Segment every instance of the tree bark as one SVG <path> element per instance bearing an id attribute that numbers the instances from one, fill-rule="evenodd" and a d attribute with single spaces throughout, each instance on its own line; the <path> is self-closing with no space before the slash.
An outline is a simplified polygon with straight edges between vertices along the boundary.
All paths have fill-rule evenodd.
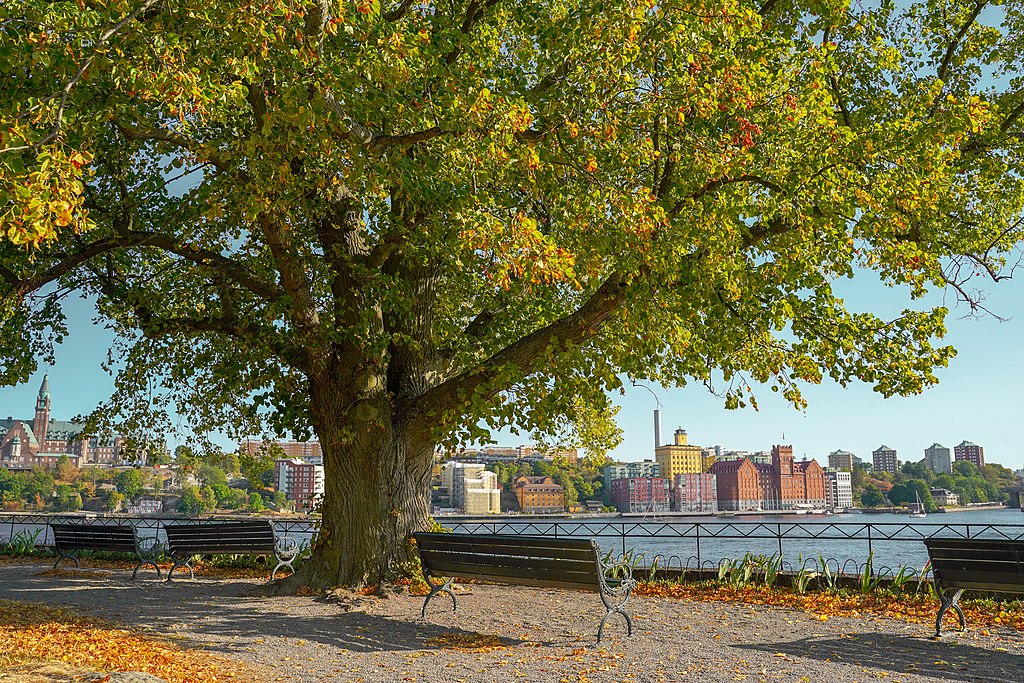
<path id="1" fill-rule="evenodd" d="M 375 585 L 398 576 L 404 563 L 412 559 L 410 535 L 428 525 L 430 481 L 434 445 L 424 435 L 409 427 L 401 415 L 396 414 L 384 392 L 345 404 L 345 392 L 336 387 L 313 388 L 311 406 L 314 426 L 319 437 L 324 458 L 325 492 L 321 507 L 321 526 L 310 558 L 288 583 L 322 589 L 338 586 L 361 587 Z"/>

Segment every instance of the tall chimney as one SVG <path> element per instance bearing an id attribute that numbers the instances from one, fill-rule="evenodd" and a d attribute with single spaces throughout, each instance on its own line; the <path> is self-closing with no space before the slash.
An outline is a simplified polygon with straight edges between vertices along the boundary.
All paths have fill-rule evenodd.
<path id="1" fill-rule="evenodd" d="M 660 410 L 655 408 L 654 413 L 654 431 L 655 449 L 661 445 L 661 429 Z"/>

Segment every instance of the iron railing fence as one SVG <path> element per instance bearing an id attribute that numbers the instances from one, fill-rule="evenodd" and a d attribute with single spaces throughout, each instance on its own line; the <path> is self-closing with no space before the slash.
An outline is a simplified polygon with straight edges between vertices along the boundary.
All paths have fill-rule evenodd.
<path id="1" fill-rule="evenodd" d="M 921 541 L 933 537 L 1006 540 L 1024 540 L 1024 524 L 962 523 L 896 523 L 720 521 L 642 520 L 618 521 L 558 521 L 518 520 L 512 521 L 454 520 L 447 526 L 455 533 L 590 537 L 606 548 L 613 543 L 623 556 L 641 566 L 683 571 L 716 571 L 725 562 L 749 555 L 765 555 L 776 553 L 781 570 L 789 572 L 805 570 L 852 575 L 868 573 L 872 575 L 913 577 L 928 573 L 925 567 L 927 556 Z M 855 543 L 860 545 L 862 562 L 850 556 L 833 557 L 828 547 L 819 546 L 813 554 L 786 552 L 787 546 L 805 546 L 812 541 Z M 688 541 L 693 553 L 683 554 L 653 550 L 635 551 L 645 540 Z M 882 562 L 875 556 L 881 546 L 914 544 L 908 557 L 918 557 L 916 562 L 894 562 L 891 551 Z M 732 546 L 733 551 L 723 554 L 721 541 Z M 750 552 L 750 541 L 759 541 L 757 550 Z M 713 545 L 712 556 L 708 556 L 707 545 Z"/>
<path id="2" fill-rule="evenodd" d="M 573 520 L 496 520 L 441 518 L 437 521 L 455 533 L 586 537 L 595 539 L 607 551 L 617 551 L 642 567 L 654 565 L 665 569 L 715 571 L 725 562 L 750 554 L 776 554 L 783 571 L 805 570 L 859 574 L 895 575 L 905 567 L 924 567 L 922 539 L 937 537 L 1024 540 L 1024 524 L 960 523 L 872 523 L 795 521 Z M 164 524 L 199 524 L 228 519 L 249 519 L 245 516 L 175 517 L 111 515 L 0 513 L 0 541 L 12 538 L 22 530 L 42 529 L 36 544 L 53 545 L 49 524 L 70 521 L 85 521 L 96 524 L 129 524 L 153 531 L 158 537 Z M 311 543 L 319 528 L 318 518 L 299 517 L 272 520 L 280 533 L 297 536 Z M 907 553 L 889 552 L 883 561 L 875 556 L 878 549 L 890 550 L 894 547 Z M 895 562 L 893 556 L 908 557 L 911 561 Z M 835 551 L 839 544 L 844 544 L 845 554 Z M 675 551 L 685 546 L 693 551 Z"/>

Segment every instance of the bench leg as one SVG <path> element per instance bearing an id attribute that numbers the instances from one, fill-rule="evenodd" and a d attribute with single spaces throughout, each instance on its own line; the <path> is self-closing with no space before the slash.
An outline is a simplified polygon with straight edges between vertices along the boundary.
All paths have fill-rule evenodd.
<path id="1" fill-rule="evenodd" d="M 624 609 L 619 606 L 610 606 L 600 625 L 597 637 L 597 642 L 600 643 L 603 637 L 603 633 L 606 623 L 613 614 L 620 614 L 625 618 L 627 625 L 627 636 L 631 636 L 633 625 L 631 615 Z"/>
<path id="2" fill-rule="evenodd" d="M 78 551 L 73 550 L 69 552 L 65 552 L 58 548 L 58 557 L 52 569 L 56 569 L 62 560 L 66 559 L 74 561 L 76 568 L 80 568 L 80 563 L 77 554 Z"/>
<path id="3" fill-rule="evenodd" d="M 133 571 L 132 575 L 131 580 L 135 580 L 138 570 L 142 567 L 147 565 L 151 565 L 155 568 L 157 573 L 158 579 L 161 577 L 161 570 L 158 564 L 154 560 L 149 560 L 139 559 Z"/>
<path id="4" fill-rule="evenodd" d="M 429 594 L 426 598 L 421 611 L 421 618 L 426 618 L 427 605 L 433 596 L 440 592 L 445 592 L 451 597 L 453 604 L 453 612 L 457 611 L 457 602 L 456 595 L 451 588 L 452 579 L 447 579 L 444 583 L 437 585 L 433 584 L 428 578 L 427 583 L 431 586 L 431 590 Z"/>
<path id="5" fill-rule="evenodd" d="M 276 572 L 280 570 L 282 567 L 287 566 L 294 575 L 295 572 L 294 567 L 291 565 L 295 558 L 293 557 L 289 559 L 284 559 L 278 558 L 278 563 L 275 567 L 270 577 L 271 582 L 275 580 Z"/>
<path id="6" fill-rule="evenodd" d="M 957 603 L 964 591 L 963 589 L 958 589 L 951 595 L 941 590 L 939 594 L 942 602 L 936 620 L 936 638 L 941 637 L 942 619 L 947 610 L 951 608 L 957 613 L 959 620 L 961 632 L 966 630 L 966 622 L 964 613 Z"/>
<path id="7" fill-rule="evenodd" d="M 188 569 L 190 579 L 194 579 L 194 572 L 191 563 L 191 557 L 182 562 L 176 559 L 173 559 L 172 565 L 168 571 L 166 582 L 172 582 L 172 574 L 177 567 L 182 566 Z"/>

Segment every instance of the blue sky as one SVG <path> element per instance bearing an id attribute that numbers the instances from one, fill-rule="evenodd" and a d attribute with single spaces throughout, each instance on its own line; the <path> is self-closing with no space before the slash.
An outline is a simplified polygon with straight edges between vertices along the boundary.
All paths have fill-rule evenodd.
<path id="1" fill-rule="evenodd" d="M 1008 321 L 991 318 L 961 319 L 966 309 L 954 307 L 950 294 L 947 340 L 960 350 L 950 367 L 939 371 L 940 384 L 915 397 L 885 399 L 863 384 L 843 389 L 831 383 L 805 389 L 810 407 L 804 412 L 794 410 L 767 389 L 758 393 L 760 410 L 725 411 L 721 401 L 697 383 L 682 389 L 652 388 L 662 404 L 662 435 L 666 443 L 678 425 L 687 430 L 691 443 L 749 450 L 769 449 L 773 443 L 791 443 L 798 458 L 804 454 L 822 462 L 830 451 L 841 448 L 870 459 L 870 452 L 883 443 L 897 449 L 901 460 L 920 460 L 924 449 L 936 441 L 950 447 L 965 439 L 984 445 L 987 459 L 1016 469 L 1024 467 L 1024 433 L 1020 428 L 1019 388 L 1024 385 L 1024 272 L 1015 280 L 987 285 L 987 305 Z M 92 308 L 87 302 L 75 299 L 67 302 L 72 334 L 58 350 L 56 367 L 50 368 L 53 418 L 64 419 L 90 411 L 111 393 L 112 382 L 100 367 L 110 342 L 109 331 L 92 324 Z M 612 455 L 625 461 L 653 457 L 653 396 L 646 389 L 629 387 L 625 396 L 616 397 L 622 409 L 618 417 L 625 441 Z M 908 303 L 905 293 L 880 286 L 867 274 L 836 288 L 843 292 L 851 309 L 868 309 L 883 315 L 894 315 Z M 0 415 L 30 418 L 43 369 L 24 386 L 0 388 Z M 522 438 L 497 434 L 496 441 L 516 445 Z M 941 303 L 941 292 L 917 304 Z"/>

